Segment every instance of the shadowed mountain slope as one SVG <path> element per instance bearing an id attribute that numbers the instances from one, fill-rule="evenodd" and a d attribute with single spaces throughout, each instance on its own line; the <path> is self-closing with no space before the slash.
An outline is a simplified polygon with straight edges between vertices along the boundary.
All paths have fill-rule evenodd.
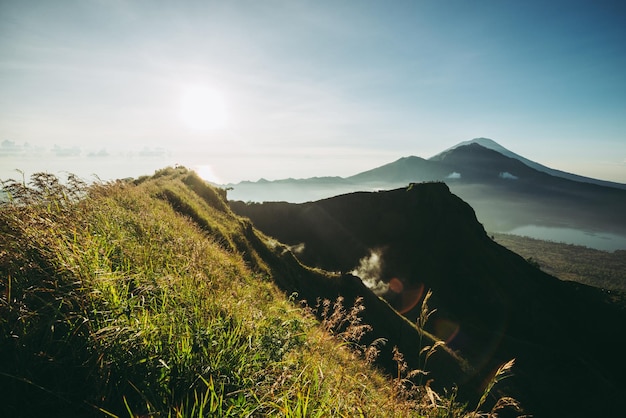
<path id="1" fill-rule="evenodd" d="M 376 260 L 371 251 L 379 255 L 377 268 L 369 267 L 378 276 L 365 275 L 370 284 L 386 291 L 384 298 L 411 321 L 417 316 L 416 307 L 426 288 L 433 290 L 432 305 L 438 310 L 431 318 L 428 330 L 444 340 L 470 362 L 477 372 L 471 386 L 476 387 L 486 373 L 510 358 L 516 358 L 516 377 L 507 382 L 507 389 L 521 400 L 537 416 L 578 416 L 607 414 L 618 410 L 620 396 L 626 389 L 622 377 L 626 370 L 622 357 L 623 335 L 618 331 L 626 321 L 626 312 L 600 290 L 573 283 L 563 282 L 536 269 L 519 256 L 492 241 L 478 222 L 471 207 L 453 194 L 444 183 L 414 184 L 407 188 L 370 193 L 354 193 L 303 204 L 230 202 L 231 208 L 238 214 L 249 217 L 258 229 L 286 244 L 301 247 L 297 257 L 307 265 L 346 272 Z M 479 178 L 485 173 L 478 169 L 474 178 Z"/>

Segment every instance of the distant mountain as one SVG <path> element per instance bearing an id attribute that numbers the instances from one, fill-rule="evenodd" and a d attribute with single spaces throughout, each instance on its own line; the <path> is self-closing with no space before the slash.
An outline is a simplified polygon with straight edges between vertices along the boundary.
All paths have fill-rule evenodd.
<path id="1" fill-rule="evenodd" d="M 476 143 L 472 143 L 438 155 L 438 163 L 457 174 L 456 178 L 445 179 L 452 191 L 472 205 L 479 215 L 480 220 L 491 230 L 504 231 L 520 225 L 538 225 L 594 231 L 612 231 L 626 236 L 626 190 L 571 180 L 551 175 L 528 166 L 519 160 L 505 155 Z"/>
<path id="2" fill-rule="evenodd" d="M 442 156 L 451 151 L 457 148 L 464 146 L 473 144 L 477 144 L 489 149 L 491 149 L 511 158 L 516 158 L 521 160 L 525 160 L 524 158 L 510 151 L 493 140 L 488 138 L 475 138 L 471 140 L 461 142 L 453 146 L 434 156 L 429 159 L 435 161 L 440 160 Z"/>
<path id="3" fill-rule="evenodd" d="M 244 182 L 229 186 L 234 189 L 228 193 L 231 200 L 255 201 L 286 201 L 296 203 L 317 200 L 354 191 L 371 191 L 398 188 L 411 183 L 437 181 L 444 181 L 453 192 L 466 201 L 476 210 L 479 219 L 489 231 L 507 232 L 526 225 L 538 225 L 544 227 L 570 228 L 587 231 L 607 231 L 626 236 L 626 185 L 590 179 L 549 169 L 515 154 L 489 139 L 479 138 L 448 149 L 427 160 L 413 155 L 349 177 L 331 177 L 254 182 Z"/>
<path id="4" fill-rule="evenodd" d="M 406 184 L 417 181 L 415 180 L 428 181 L 443 179 L 450 174 L 448 170 L 439 163 L 431 161 L 415 156 L 404 157 L 396 161 L 371 170 L 366 171 L 347 178 L 346 180 L 352 183 L 359 184 L 367 184 L 371 186 L 378 184 L 384 185 L 393 184 Z"/>
<path id="5" fill-rule="evenodd" d="M 493 183 L 502 180 L 518 180 L 520 176 L 526 180 L 535 179 L 541 176 L 545 178 L 546 174 L 531 168 L 517 159 L 512 158 L 473 142 L 469 144 L 453 148 L 427 160 L 417 157 L 402 158 L 392 163 L 346 178 L 353 182 L 361 184 L 401 184 L 418 181 L 441 181 L 463 183 L 471 183 L 482 182 Z"/>
<path id="6" fill-rule="evenodd" d="M 456 196 L 443 183 L 426 183 L 389 191 L 352 193 L 308 203 L 294 204 L 282 202 L 256 203 L 230 202 L 232 211 L 251 219 L 256 228 L 286 244 L 299 248 L 298 259 L 304 264 L 332 271 L 353 272 L 375 289 L 398 311 L 414 322 L 419 314 L 417 306 L 428 288 L 434 290 L 430 306 L 438 310 L 429 320 L 428 330 L 445 341 L 474 367 L 475 374 L 466 382 L 459 382 L 462 390 L 478 385 L 484 375 L 505 361 L 516 357 L 515 376 L 506 382 L 506 390 L 521 401 L 534 416 L 608 416 L 622 408 L 620 395 L 626 391 L 623 376 L 626 371 L 626 363 L 622 362 L 624 336 L 618 332 L 626 321 L 626 310 L 611 301 L 611 295 L 600 290 L 574 283 L 561 281 L 543 272 L 489 238 L 477 220 L 472 208 Z M 511 170 L 522 179 L 534 174 L 542 181 L 548 176 L 507 157 L 493 161 L 492 151 L 475 144 L 444 157 L 459 170 L 463 162 L 483 158 L 488 166 L 482 166 L 467 174 L 474 181 L 482 181 L 498 170 Z M 382 168 L 393 176 L 402 176 L 402 170 Z M 423 164 L 423 160 L 404 159 L 401 164 Z"/>
<path id="7" fill-rule="evenodd" d="M 626 189 L 626 184 L 596 179 L 578 175 L 550 168 L 519 155 L 505 148 L 491 139 L 487 138 L 476 138 L 471 140 L 462 142 L 430 158 L 431 161 L 439 161 L 449 152 L 460 147 L 473 144 L 477 144 L 489 149 L 493 150 L 505 156 L 516 159 L 522 162 L 526 165 L 539 171 L 558 177 L 564 178 L 570 180 L 595 184 L 608 187 L 612 187 Z"/>

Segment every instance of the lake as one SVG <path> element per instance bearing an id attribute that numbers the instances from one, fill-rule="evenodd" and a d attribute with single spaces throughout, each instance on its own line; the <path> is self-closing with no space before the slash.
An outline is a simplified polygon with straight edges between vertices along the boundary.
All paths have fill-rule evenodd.
<path id="1" fill-rule="evenodd" d="M 559 242 L 584 246 L 606 251 L 626 250 L 626 236 L 619 235 L 608 232 L 587 231 L 571 228 L 553 227 L 549 227 L 534 225 L 527 225 L 518 227 L 506 232 L 506 233 L 548 241 Z"/>

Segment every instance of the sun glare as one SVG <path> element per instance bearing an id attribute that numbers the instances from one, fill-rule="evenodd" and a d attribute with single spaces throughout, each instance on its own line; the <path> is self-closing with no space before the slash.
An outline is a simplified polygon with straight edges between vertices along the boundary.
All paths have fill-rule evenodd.
<path id="1" fill-rule="evenodd" d="M 221 179 L 216 175 L 213 169 L 210 165 L 204 164 L 206 165 L 199 165 L 194 167 L 199 176 L 203 179 L 207 181 L 215 184 L 219 184 L 223 183 Z"/>
<path id="2" fill-rule="evenodd" d="M 199 84 L 184 86 L 181 92 L 179 114 L 182 123 L 186 128 L 196 131 L 210 131 L 223 129 L 227 127 L 230 121 L 230 117 L 227 104 L 222 93 L 218 90 L 207 85 Z"/>

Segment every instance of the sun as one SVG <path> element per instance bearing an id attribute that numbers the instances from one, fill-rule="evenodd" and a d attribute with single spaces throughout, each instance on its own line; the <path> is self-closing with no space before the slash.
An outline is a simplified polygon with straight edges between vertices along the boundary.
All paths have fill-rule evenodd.
<path id="1" fill-rule="evenodd" d="M 203 165 L 198 165 L 194 167 L 195 170 L 199 176 L 203 179 L 207 181 L 218 185 L 224 183 L 216 174 L 212 166 L 207 164 L 201 164 Z"/>
<path id="2" fill-rule="evenodd" d="M 179 110 L 179 116 L 183 125 L 190 130 L 203 132 L 208 131 L 221 130 L 227 128 L 230 122 L 230 116 L 227 104 L 223 95 L 219 90 L 211 86 L 203 84 L 193 84 L 184 86 L 181 90 Z"/>

